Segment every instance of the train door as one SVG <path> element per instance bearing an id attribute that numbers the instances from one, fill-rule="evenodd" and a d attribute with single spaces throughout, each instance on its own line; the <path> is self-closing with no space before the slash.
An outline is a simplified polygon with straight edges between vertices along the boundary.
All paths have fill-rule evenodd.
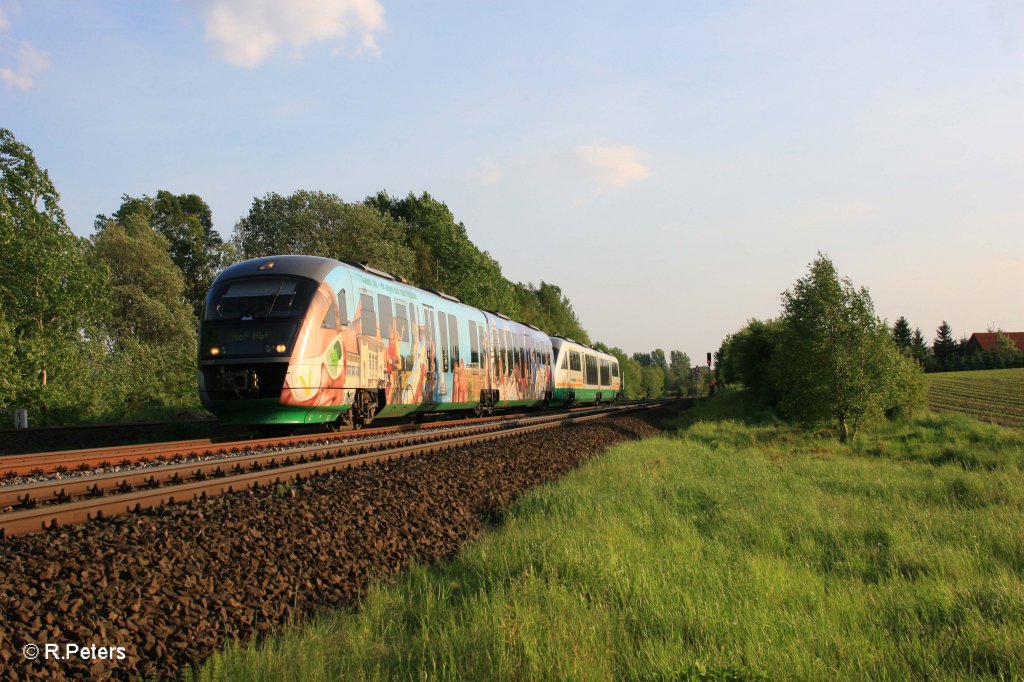
<path id="1" fill-rule="evenodd" d="M 442 371 L 439 365 L 438 349 L 439 345 L 437 337 L 435 311 L 432 306 L 424 305 L 424 319 L 425 337 L 424 341 L 425 353 L 425 377 L 423 395 L 423 403 L 434 403 L 440 401 L 439 380 L 442 375 Z"/>

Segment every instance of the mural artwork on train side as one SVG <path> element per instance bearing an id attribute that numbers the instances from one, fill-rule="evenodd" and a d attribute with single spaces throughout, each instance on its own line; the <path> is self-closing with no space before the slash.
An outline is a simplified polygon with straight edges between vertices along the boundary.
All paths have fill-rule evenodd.
<path id="1" fill-rule="evenodd" d="M 341 270 L 333 272 L 315 293 L 298 338 L 281 394 L 281 404 L 309 407 L 351 405 L 357 388 L 384 389 L 387 405 L 447 403 L 470 403 L 478 400 L 481 389 L 498 388 L 501 401 L 542 400 L 551 383 L 543 346 L 535 337 L 512 333 L 512 324 L 501 319 L 488 331 L 479 312 L 479 320 L 467 320 L 466 308 L 459 306 L 459 314 L 419 302 L 414 288 L 399 288 Z M 353 288 L 352 278 L 362 279 Z"/>

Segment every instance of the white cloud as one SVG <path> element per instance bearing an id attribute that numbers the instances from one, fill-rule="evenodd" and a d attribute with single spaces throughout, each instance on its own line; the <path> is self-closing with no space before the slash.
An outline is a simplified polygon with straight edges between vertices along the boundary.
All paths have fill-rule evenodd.
<path id="1" fill-rule="evenodd" d="M 646 155 L 636 148 L 629 145 L 584 145 L 576 148 L 577 157 L 591 176 L 599 182 L 615 187 L 625 187 L 650 176 L 650 170 L 645 163 Z"/>
<path id="2" fill-rule="evenodd" d="M 0 77 L 8 86 L 24 90 L 30 90 L 34 85 L 34 77 L 49 67 L 50 61 L 48 53 L 37 50 L 27 41 L 21 41 L 19 48 L 16 68 L 4 67 L 0 69 Z"/>
<path id="3" fill-rule="evenodd" d="M 375 35 L 385 30 L 384 9 L 378 0 L 204 0 L 204 13 L 207 39 L 216 45 L 223 58 L 235 65 L 250 68 L 262 63 L 281 45 L 290 46 L 297 55 L 309 44 L 322 41 L 341 42 L 354 32 L 359 38 L 358 52 L 380 53 Z"/>
<path id="4" fill-rule="evenodd" d="M 497 185 L 502 180 L 502 172 L 499 166 L 494 161 L 485 161 L 480 170 L 467 176 L 469 180 L 480 185 L 489 186 Z"/>

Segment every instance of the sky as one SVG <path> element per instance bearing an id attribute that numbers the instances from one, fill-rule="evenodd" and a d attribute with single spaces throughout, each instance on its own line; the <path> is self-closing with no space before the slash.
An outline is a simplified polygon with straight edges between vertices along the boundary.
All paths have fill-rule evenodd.
<path id="1" fill-rule="evenodd" d="M 496 258 L 509 280 L 560 285 L 592 338 L 631 352 L 682 349 L 696 362 L 749 319 L 778 316 L 781 295 L 822 251 L 858 286 L 868 287 L 879 315 L 891 322 L 903 314 L 930 339 L 943 319 L 958 337 L 990 328 L 1024 329 L 1024 0 L 690 2 L 318 0 L 0 0 L 0 119 L 49 171 L 75 234 L 89 235 L 96 215 L 114 212 L 123 194 L 196 193 L 212 207 L 215 226 L 226 239 L 257 197 L 303 189 L 330 192 L 354 202 L 383 189 L 396 196 L 426 191 L 447 204 L 475 243 Z"/>

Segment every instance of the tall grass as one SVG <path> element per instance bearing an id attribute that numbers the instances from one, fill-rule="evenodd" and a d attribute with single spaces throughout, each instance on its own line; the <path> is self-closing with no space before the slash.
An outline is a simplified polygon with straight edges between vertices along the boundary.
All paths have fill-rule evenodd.
<path id="1" fill-rule="evenodd" d="M 201 679 L 755 679 L 763 677 L 818 679 L 959 679 L 965 677 L 1014 678 L 1024 674 L 1024 481 L 1021 471 L 1022 443 L 1017 433 L 954 416 L 933 416 L 888 428 L 845 448 L 830 439 L 801 434 L 748 406 L 741 394 L 725 394 L 673 423 L 674 435 L 619 446 L 557 483 L 534 490 L 507 513 L 501 526 L 447 564 L 412 569 L 392 584 L 376 584 L 357 611 L 334 614 L 263 643 L 216 655 L 202 672 Z"/>

